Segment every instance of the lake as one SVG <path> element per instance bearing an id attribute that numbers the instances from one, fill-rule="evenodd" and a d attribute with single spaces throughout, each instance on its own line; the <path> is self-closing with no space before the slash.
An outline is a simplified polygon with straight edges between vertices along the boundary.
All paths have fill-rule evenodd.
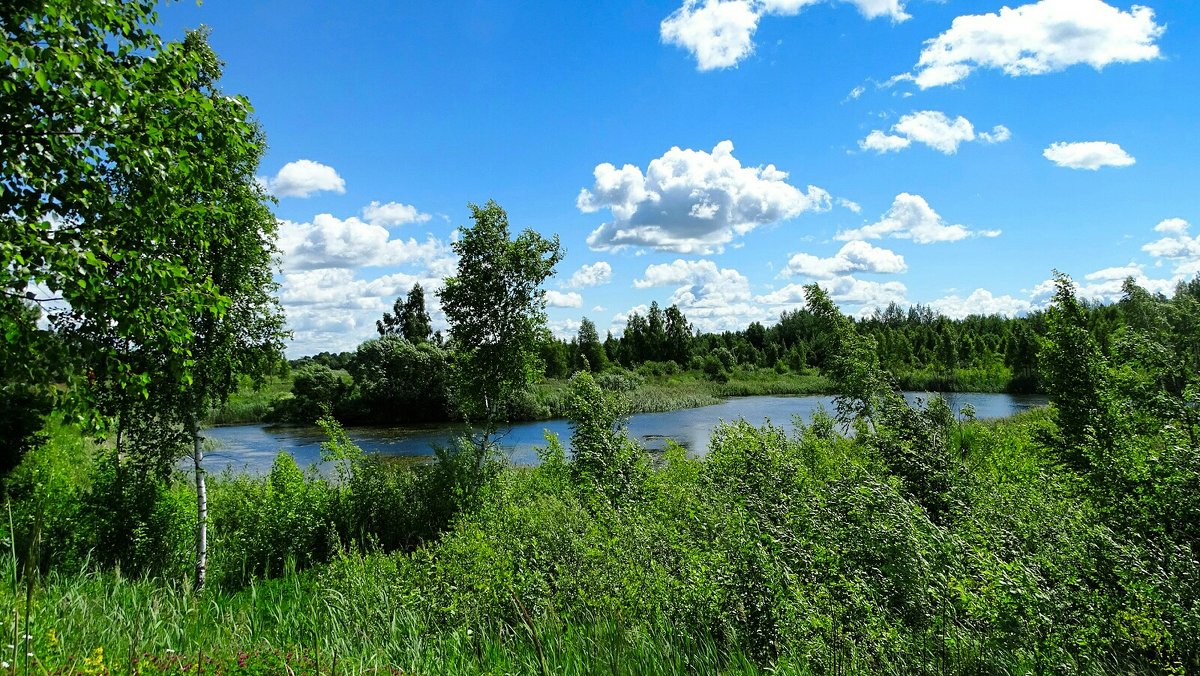
<path id="1" fill-rule="evenodd" d="M 821 407 L 833 414 L 833 398 L 828 396 L 756 396 L 731 398 L 716 405 L 658 413 L 635 414 L 628 419 L 629 435 L 651 451 L 663 450 L 669 438 L 695 454 L 705 453 L 713 429 L 721 422 L 743 419 L 759 426 L 767 421 L 790 431 L 797 416 L 806 422 Z M 213 427 L 204 431 L 204 436 L 214 442 L 208 465 L 210 472 L 226 468 L 253 473 L 267 472 L 278 451 L 287 451 L 304 467 L 320 461 L 320 443 L 326 439 L 319 428 L 257 424 Z M 351 439 L 366 452 L 397 456 L 432 457 L 434 446 L 443 445 L 466 429 L 463 425 L 438 424 L 422 426 L 392 427 L 349 427 L 347 431 Z M 555 433 L 568 451 L 571 430 L 567 421 L 561 419 L 518 424 L 501 433 L 500 444 L 515 464 L 537 464 L 536 448 L 545 445 L 545 433 Z M 978 393 L 947 393 L 943 395 L 955 412 L 970 404 L 980 419 L 1005 417 L 1047 403 L 1045 396 Z M 911 401 L 937 396 L 926 393 L 905 393 Z"/>

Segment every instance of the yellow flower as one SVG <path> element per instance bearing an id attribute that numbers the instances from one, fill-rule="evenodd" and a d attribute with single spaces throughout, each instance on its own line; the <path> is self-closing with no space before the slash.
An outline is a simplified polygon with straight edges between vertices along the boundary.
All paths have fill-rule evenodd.
<path id="1" fill-rule="evenodd" d="M 104 652 L 102 647 L 97 647 L 92 654 L 92 655 L 84 660 L 84 668 L 83 673 L 86 674 L 100 676 L 105 676 L 110 673 L 104 662 Z"/>

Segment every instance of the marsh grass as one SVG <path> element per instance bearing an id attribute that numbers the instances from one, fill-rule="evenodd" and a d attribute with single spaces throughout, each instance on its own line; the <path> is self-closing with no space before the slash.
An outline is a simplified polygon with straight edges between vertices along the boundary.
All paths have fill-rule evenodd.
<path id="1" fill-rule="evenodd" d="M 244 377 L 238 389 L 221 408 L 212 411 L 206 424 L 215 425 L 255 423 L 267 420 L 273 403 L 291 392 L 293 379 L 289 376 L 269 376 L 261 383 L 257 384 Z"/>

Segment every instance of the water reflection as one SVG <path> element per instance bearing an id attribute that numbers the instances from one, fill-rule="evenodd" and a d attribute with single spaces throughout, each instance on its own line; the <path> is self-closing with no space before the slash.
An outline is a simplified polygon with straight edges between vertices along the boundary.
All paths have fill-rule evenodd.
<path id="1" fill-rule="evenodd" d="M 831 396 L 761 396 L 732 398 L 712 406 L 659 413 L 636 414 L 629 419 L 629 435 L 651 451 L 663 450 L 670 439 L 697 455 L 707 452 L 711 432 L 720 422 L 743 419 L 760 425 L 768 421 L 791 432 L 796 416 L 807 423 L 817 409 L 834 410 Z M 279 450 L 291 453 L 302 467 L 320 462 L 320 443 L 326 439 L 319 428 L 257 425 L 240 425 L 207 429 L 204 435 L 216 443 L 210 457 L 210 471 L 220 471 L 223 467 L 254 473 L 266 472 Z M 443 425 L 403 427 L 361 427 L 347 429 L 352 440 L 367 452 L 396 456 L 432 457 L 435 447 L 445 445 L 466 431 L 465 425 Z M 556 434 L 569 452 L 570 427 L 565 420 L 551 420 L 517 425 L 503 432 L 500 439 L 501 446 L 516 464 L 537 464 L 536 448 L 545 446 L 546 433 Z M 1043 396 L 975 393 L 942 394 L 955 412 L 968 405 L 973 406 L 979 419 L 1003 417 L 1047 403 Z M 906 393 L 911 403 L 937 395 Z"/>

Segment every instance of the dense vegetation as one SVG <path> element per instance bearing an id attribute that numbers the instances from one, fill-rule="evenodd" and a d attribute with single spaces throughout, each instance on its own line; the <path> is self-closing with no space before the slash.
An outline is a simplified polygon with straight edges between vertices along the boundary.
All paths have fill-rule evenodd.
<path id="1" fill-rule="evenodd" d="M 810 394 L 831 392 L 826 373 L 830 356 L 829 343 L 816 318 L 806 308 L 787 311 L 769 328 L 756 321 L 740 332 L 698 333 L 676 305 L 663 310 L 654 301 L 645 317 L 633 312 L 622 335 L 600 339 L 594 323 L 584 316 L 577 336 L 565 342 L 544 332 L 538 342 L 541 380 L 512 395 L 507 406 L 511 420 L 533 420 L 565 416 L 566 378 L 584 369 L 598 375 L 606 388 L 631 393 L 636 413 L 716 403 L 719 397 L 749 394 Z M 454 342 L 432 332 L 422 290 L 418 285 L 378 322 L 380 337 L 363 342 L 354 352 L 322 353 L 293 360 L 283 380 L 292 380 L 291 396 L 278 394 L 252 409 L 243 402 L 264 399 L 253 387 L 246 387 L 216 419 L 243 422 L 268 420 L 310 423 L 326 411 L 345 422 L 362 424 L 452 420 L 460 417 L 448 392 L 449 365 L 455 352 Z M 1036 357 L 1047 330 L 1045 310 L 1019 317 L 975 316 L 952 320 L 918 304 L 905 310 L 894 304 L 863 319 L 852 320 L 860 332 L 873 338 L 881 364 L 904 390 L 1036 393 L 1044 390 Z M 1121 305 L 1080 302 L 1088 330 L 1107 356 L 1114 357 L 1116 332 L 1125 322 Z"/>
<path id="2" fill-rule="evenodd" d="M 735 422 L 716 431 L 705 458 L 688 458 L 678 449 L 651 459 L 623 435 L 619 421 L 628 404 L 581 371 L 570 384 L 573 458 L 549 439 L 538 468 L 509 468 L 469 445 L 443 450 L 434 465 L 411 468 L 359 453 L 328 420 L 330 476 L 305 473 L 282 454 L 268 477 L 224 476 L 210 485 L 213 547 L 209 589 L 198 598 L 188 586 L 192 487 L 187 481 L 167 481 L 139 496 L 149 517 L 138 523 L 113 524 L 111 469 L 64 427 L 29 456 L 8 481 L 16 540 L 5 589 L 37 664 L 83 667 L 85 658 L 120 670 L 131 664 L 292 665 L 351 671 L 383 666 L 408 671 L 587 673 L 602 669 L 624 673 L 763 672 L 911 673 L 928 671 L 1102 673 L 1189 671 L 1200 667 L 1200 457 L 1195 439 L 1200 283 L 1185 284 L 1170 301 L 1128 285 L 1112 361 L 1103 354 L 1068 280 L 1061 279 L 1040 356 L 1053 407 L 994 424 L 961 421 L 937 398 L 916 409 L 905 404 L 876 356 L 872 337 L 838 312 L 814 286 L 809 310 L 829 340 L 829 371 L 841 392 L 836 410 L 791 434 Z"/>

